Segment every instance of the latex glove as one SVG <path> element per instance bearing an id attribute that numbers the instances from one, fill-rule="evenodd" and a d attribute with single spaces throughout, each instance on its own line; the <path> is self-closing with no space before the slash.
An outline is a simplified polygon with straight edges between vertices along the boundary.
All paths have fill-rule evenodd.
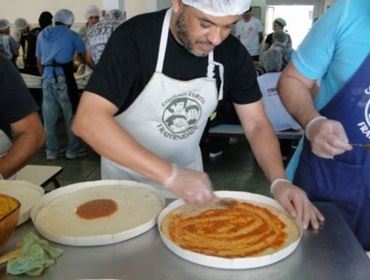
<path id="1" fill-rule="evenodd" d="M 186 202 L 190 204 L 202 204 L 213 201 L 217 200 L 213 192 L 212 185 L 207 174 L 203 172 L 193 170 L 185 169 L 179 169 L 176 165 L 172 165 L 172 173 L 170 177 L 165 180 L 164 186 L 172 192 L 177 195 L 181 198 Z"/>
<path id="2" fill-rule="evenodd" d="M 297 218 L 302 221 L 304 229 L 307 229 L 311 223 L 312 228 L 316 230 L 320 229 L 324 222 L 324 217 L 320 211 L 311 203 L 306 194 L 303 190 L 289 182 L 288 180 L 284 179 L 276 179 L 271 185 L 271 192 L 274 197 L 286 210 L 293 218 Z"/>
<path id="3" fill-rule="evenodd" d="M 322 116 L 319 116 L 310 121 L 307 125 L 305 131 L 307 139 L 311 141 L 311 149 L 314 154 L 322 158 L 332 158 L 336 155 L 341 154 L 352 149 L 352 145 L 350 145 L 344 129 L 341 123 L 333 120 L 329 120 Z"/>

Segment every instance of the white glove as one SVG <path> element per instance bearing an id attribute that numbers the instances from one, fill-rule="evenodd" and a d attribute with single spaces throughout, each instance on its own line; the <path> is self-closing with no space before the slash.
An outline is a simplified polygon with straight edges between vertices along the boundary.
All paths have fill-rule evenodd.
<path id="1" fill-rule="evenodd" d="M 344 129 L 341 123 L 333 120 L 329 120 L 323 116 L 319 116 L 311 120 L 307 125 L 305 129 L 305 133 L 307 138 L 311 143 L 311 149 L 314 154 L 320 157 L 325 158 L 332 158 L 336 155 L 341 154 L 352 149 L 352 145 L 350 145 Z"/>
<path id="2" fill-rule="evenodd" d="M 207 174 L 203 172 L 186 169 L 179 169 L 176 165 L 172 165 L 172 172 L 171 176 L 166 179 L 164 183 L 165 188 L 169 189 L 172 192 L 180 197 L 186 202 L 192 204 L 202 204 L 213 201 L 217 200 L 213 192 L 212 185 Z"/>

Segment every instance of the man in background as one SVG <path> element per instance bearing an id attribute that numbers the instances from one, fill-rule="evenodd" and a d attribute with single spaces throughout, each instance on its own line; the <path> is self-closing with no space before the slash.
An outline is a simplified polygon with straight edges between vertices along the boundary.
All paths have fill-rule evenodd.
<path id="1" fill-rule="evenodd" d="M 19 45 L 16 41 L 11 35 L 10 37 L 10 24 L 8 20 L 4 19 L 0 19 L 0 54 L 10 60 L 14 63 L 15 63 L 16 59 L 17 58 L 19 53 L 18 54 Z"/>
<path id="2" fill-rule="evenodd" d="M 86 37 L 91 27 L 98 23 L 100 19 L 101 13 L 100 9 L 96 6 L 94 5 L 90 5 L 86 8 L 85 13 L 85 17 L 86 21 L 85 25 L 81 27 L 78 33 L 84 42 L 86 39 Z"/>
<path id="3" fill-rule="evenodd" d="M 76 54 L 81 61 L 85 61 L 85 46 L 78 34 L 70 29 L 74 22 L 74 15 L 70 10 L 64 9 L 60 9 L 54 16 L 55 26 L 50 26 L 44 29 L 39 35 L 37 40 L 36 53 L 40 73 L 42 73 L 42 88 L 43 94 L 42 111 L 47 138 L 46 147 L 46 158 L 52 160 L 57 159 L 60 152 L 59 139 L 57 125 L 61 109 L 63 115 L 68 139 L 68 143 L 65 156 L 69 159 L 74 159 L 83 155 L 79 153 L 79 139 L 71 132 L 71 126 L 73 115 L 78 103 L 79 97 L 78 89 L 76 83 L 73 73 L 73 60 Z"/>
<path id="4" fill-rule="evenodd" d="M 235 25 L 233 31 L 234 36 L 236 36 L 246 48 L 254 61 L 259 61 L 260 48 L 260 44 L 263 39 L 263 35 L 262 31 L 263 31 L 262 23 L 257 18 L 253 17 L 252 12 L 252 7 L 249 10 L 243 13 L 242 17 Z"/>
<path id="5" fill-rule="evenodd" d="M 113 32 L 123 21 L 123 13 L 119 10 L 114 9 L 108 12 L 106 16 L 105 16 L 97 23 L 91 27 L 86 37 L 86 43 L 87 55 L 89 61 L 90 59 L 90 64 L 96 65 L 98 62 L 108 40 L 110 36 Z"/>

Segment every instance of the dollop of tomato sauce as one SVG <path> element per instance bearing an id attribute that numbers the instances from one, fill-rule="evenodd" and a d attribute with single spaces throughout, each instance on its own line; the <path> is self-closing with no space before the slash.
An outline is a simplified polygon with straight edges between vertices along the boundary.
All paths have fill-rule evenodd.
<path id="1" fill-rule="evenodd" d="M 110 199 L 95 199 L 82 204 L 76 208 L 75 212 L 79 217 L 90 220 L 109 216 L 116 212 L 118 208 L 118 206 L 116 202 Z"/>

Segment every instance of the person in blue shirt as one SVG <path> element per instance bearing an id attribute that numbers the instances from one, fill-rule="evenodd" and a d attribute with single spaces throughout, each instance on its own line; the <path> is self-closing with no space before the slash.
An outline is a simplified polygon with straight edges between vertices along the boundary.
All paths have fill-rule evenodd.
<path id="1" fill-rule="evenodd" d="M 81 62 L 85 60 L 85 47 L 83 41 L 76 32 L 69 30 L 75 20 L 72 12 L 66 9 L 60 9 L 54 16 L 54 20 L 55 26 L 49 26 L 40 33 L 37 39 L 36 50 L 36 54 L 39 70 L 42 75 L 43 82 L 42 85 L 43 94 L 42 111 L 47 138 L 46 147 L 46 155 L 47 159 L 57 159 L 60 150 L 57 127 L 60 111 L 61 110 L 63 115 L 66 127 L 68 139 L 68 145 L 66 151 L 66 158 L 73 159 L 78 157 L 79 139 L 71 132 L 71 125 L 74 112 L 77 106 L 79 93 L 77 87 L 73 74 L 73 59 L 76 53 Z"/>
<path id="2" fill-rule="evenodd" d="M 367 0 L 352 1 L 348 0 L 337 0 L 315 24 L 298 49 L 293 55 L 292 61 L 283 71 L 279 84 L 279 91 L 282 99 L 289 112 L 296 118 L 305 129 L 305 137 L 288 167 L 287 172 L 293 183 L 303 188 L 311 200 L 322 201 L 331 201 L 336 204 L 364 248 L 370 250 L 370 152 L 354 144 L 370 144 L 370 138 L 370 17 L 370 7 Z M 320 89 L 315 99 L 310 92 L 316 80 L 320 80 Z M 284 186 L 278 186 L 274 192 L 284 191 Z"/>

